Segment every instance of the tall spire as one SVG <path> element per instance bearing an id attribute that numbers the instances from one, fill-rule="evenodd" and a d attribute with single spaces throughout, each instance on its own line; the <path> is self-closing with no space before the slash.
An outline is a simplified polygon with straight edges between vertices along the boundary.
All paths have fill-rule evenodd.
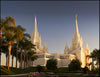
<path id="1" fill-rule="evenodd" d="M 67 54 L 69 50 L 67 43 L 66 44 L 64 51 L 64 54 Z"/>
<path id="2" fill-rule="evenodd" d="M 87 43 L 86 46 L 87 51 L 89 48 Z"/>
<path id="3" fill-rule="evenodd" d="M 39 35 L 38 33 L 37 26 L 37 22 L 36 17 L 35 15 L 34 27 L 32 34 L 32 36 L 31 40 L 34 45 Z"/>
<path id="4" fill-rule="evenodd" d="M 37 24 L 36 15 L 35 17 L 34 27 L 34 31 L 35 33 L 38 32 L 37 28 Z"/>
<path id="5" fill-rule="evenodd" d="M 74 35 L 74 39 L 77 39 L 78 42 L 80 40 L 80 36 L 78 28 L 77 17 L 77 13 L 75 16 L 76 21 L 75 22 L 75 30 Z"/>
<path id="6" fill-rule="evenodd" d="M 46 43 L 45 44 L 43 49 L 44 53 L 48 53 L 48 47 Z"/>
<path id="7" fill-rule="evenodd" d="M 76 49 L 76 48 L 80 47 L 80 35 L 78 29 L 77 17 L 77 13 L 75 16 L 75 28 L 74 37 L 72 38 L 72 42 L 71 47 L 72 49 Z"/>
<path id="8" fill-rule="evenodd" d="M 77 13 L 75 16 L 76 20 L 75 25 L 75 34 L 79 34 L 78 28 L 77 17 Z"/>

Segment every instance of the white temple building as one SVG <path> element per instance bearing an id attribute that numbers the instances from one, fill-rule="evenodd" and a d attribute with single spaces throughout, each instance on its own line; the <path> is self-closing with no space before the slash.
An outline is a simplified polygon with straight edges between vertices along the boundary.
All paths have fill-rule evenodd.
<path id="1" fill-rule="evenodd" d="M 76 58 L 80 60 L 82 64 L 81 67 L 89 66 L 87 65 L 90 63 L 90 59 L 86 56 L 90 55 L 90 51 L 87 43 L 86 48 L 83 48 L 83 44 L 82 37 L 80 37 L 79 30 L 78 30 L 77 15 L 75 15 L 76 20 L 75 21 L 75 31 L 73 37 L 71 41 L 71 45 L 72 46 L 68 47 L 67 42 L 64 50 L 64 54 L 56 53 L 49 53 L 48 51 L 48 47 L 46 43 L 45 44 L 43 48 L 41 45 L 41 35 L 40 37 L 37 27 L 36 15 L 35 17 L 34 28 L 31 39 L 31 42 L 36 45 L 36 51 L 35 49 L 36 54 L 38 57 L 38 59 L 34 61 L 33 61 L 32 65 L 33 64 L 32 66 L 38 66 L 36 65 L 46 66 L 47 60 L 51 59 L 49 58 L 57 59 L 58 65 L 57 63 L 58 68 L 63 67 L 68 67 L 68 63 L 69 65 L 71 61 L 72 60 Z"/>

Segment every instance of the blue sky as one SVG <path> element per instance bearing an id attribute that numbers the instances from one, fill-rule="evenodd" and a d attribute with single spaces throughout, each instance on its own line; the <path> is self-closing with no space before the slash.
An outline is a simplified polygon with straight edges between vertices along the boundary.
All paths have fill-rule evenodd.
<path id="1" fill-rule="evenodd" d="M 32 35 L 32 33 L 34 25 L 34 17 L 36 14 L 38 25 L 38 29 L 40 36 L 41 34 L 42 41 L 42 45 L 43 47 L 45 42 L 46 42 L 48 46 L 49 52 L 52 53 L 58 52 L 59 53 L 64 53 L 64 49 L 67 41 L 67 43 L 70 48 L 71 44 L 71 38 L 73 37 L 75 26 L 75 14 L 78 14 L 78 19 L 77 17 L 78 22 L 79 32 L 83 39 L 83 45 L 84 49 L 87 43 L 88 43 L 90 50 L 93 51 L 93 49 L 98 48 L 99 48 L 99 1 L 1 1 L 1 17 L 4 18 L 7 16 L 11 16 L 15 18 L 16 22 L 16 25 L 22 25 L 25 29 L 26 27 L 28 33 L 31 35 Z"/>

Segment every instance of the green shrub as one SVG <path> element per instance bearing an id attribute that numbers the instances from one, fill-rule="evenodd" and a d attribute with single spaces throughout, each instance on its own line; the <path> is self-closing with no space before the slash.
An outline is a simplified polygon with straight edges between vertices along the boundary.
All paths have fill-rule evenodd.
<path id="1" fill-rule="evenodd" d="M 50 59 L 48 60 L 46 65 L 47 69 L 52 70 L 58 69 L 57 68 L 57 60 L 55 59 Z"/>
<path id="2" fill-rule="evenodd" d="M 77 59 L 73 60 L 71 62 L 68 66 L 69 71 L 76 71 L 81 70 L 81 62 Z"/>

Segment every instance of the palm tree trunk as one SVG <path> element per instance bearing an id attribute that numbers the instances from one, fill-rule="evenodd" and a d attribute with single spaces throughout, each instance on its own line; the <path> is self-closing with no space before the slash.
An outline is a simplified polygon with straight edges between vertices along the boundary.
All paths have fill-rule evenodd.
<path id="1" fill-rule="evenodd" d="M 25 67 L 25 52 L 24 54 L 24 69 Z"/>
<path id="2" fill-rule="evenodd" d="M 0 45 L 0 66 L 1 64 L 1 43 Z M 2 37 L 2 30 L 0 26 L 0 38 Z M 1 40 L 2 39 L 0 39 L 0 40 Z"/>
<path id="3" fill-rule="evenodd" d="M 18 55 L 18 45 L 17 43 L 17 47 L 16 56 L 16 67 L 17 69 L 17 65 Z"/>
<path id="4" fill-rule="evenodd" d="M 12 54 L 12 68 L 13 66 L 13 60 L 14 56 Z"/>
<path id="5" fill-rule="evenodd" d="M 26 69 L 27 67 L 27 54 L 26 56 Z"/>
<path id="6" fill-rule="evenodd" d="M 11 41 L 9 41 L 9 49 L 8 47 L 9 51 L 9 55 L 8 64 L 8 69 L 9 71 L 10 62 L 11 50 Z"/>
<path id="7" fill-rule="evenodd" d="M 29 61 L 29 67 L 31 67 L 32 63 L 31 58 Z"/>
<path id="8" fill-rule="evenodd" d="M 6 54 L 6 66 L 8 66 L 8 51 Z"/>
<path id="9" fill-rule="evenodd" d="M 1 64 L 1 46 L 0 48 L 0 66 Z"/>
<path id="10" fill-rule="evenodd" d="M 22 69 L 22 48 L 21 50 L 21 54 L 20 58 L 21 62 L 20 61 L 20 66 Z"/>
<path id="11" fill-rule="evenodd" d="M 16 52 L 16 69 L 17 67 L 17 62 L 18 54 L 16 50 Z"/>

